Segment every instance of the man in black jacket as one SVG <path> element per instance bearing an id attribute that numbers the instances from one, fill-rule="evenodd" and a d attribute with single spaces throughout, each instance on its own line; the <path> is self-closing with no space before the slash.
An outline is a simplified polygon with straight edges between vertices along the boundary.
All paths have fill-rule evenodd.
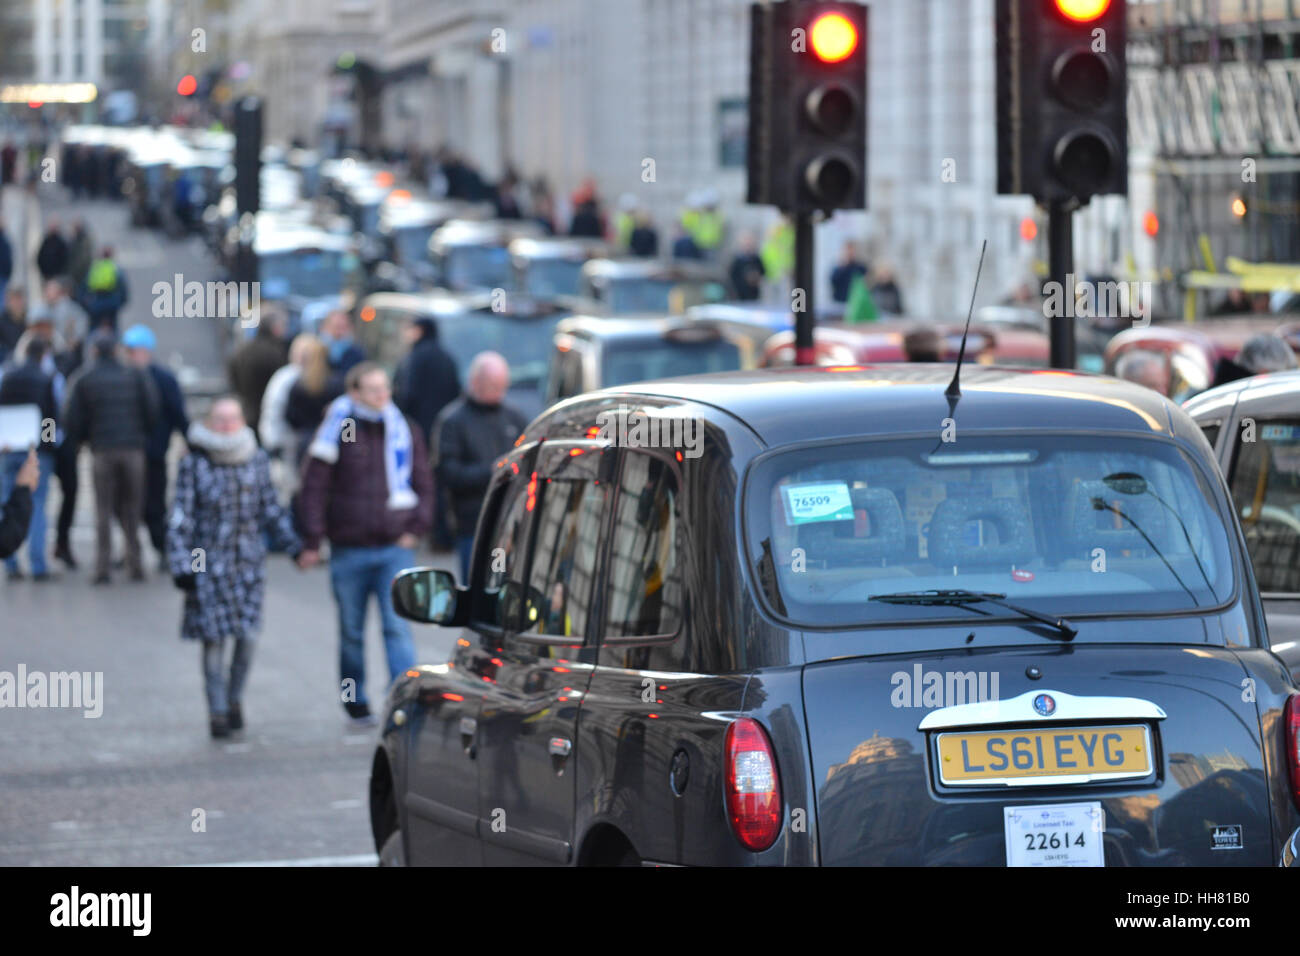
<path id="1" fill-rule="evenodd" d="M 460 395 L 461 387 L 455 362 L 437 341 L 437 327 L 434 318 L 418 317 L 411 321 L 404 331 L 411 348 L 409 353 L 398 366 L 394 387 L 394 400 L 400 410 L 418 424 L 423 436 L 428 438 L 439 413 Z"/>
<path id="2" fill-rule="evenodd" d="M 145 450 L 150 433 L 160 417 L 157 391 L 148 375 L 117 360 L 115 336 L 100 331 L 92 341 L 92 362 L 72 382 L 66 402 L 66 441 L 90 444 L 94 459 L 93 472 L 96 503 L 96 584 L 108 584 L 111 547 L 111 518 L 117 517 L 126 538 L 126 560 L 132 580 L 144 580 L 138 532 L 144 494 Z"/>
<path id="3" fill-rule="evenodd" d="M 47 231 L 37 251 L 36 261 L 39 272 L 44 280 L 59 278 L 67 273 L 70 255 L 70 247 L 59 230 L 59 223 L 52 218 L 48 224 Z"/>
<path id="4" fill-rule="evenodd" d="M 499 353 L 488 351 L 476 355 L 469 368 L 466 394 L 443 409 L 434 427 L 435 443 L 433 455 L 437 482 L 448 491 L 454 522 L 463 583 L 468 583 L 470 561 L 477 518 L 491 477 L 494 461 L 510 449 L 528 423 L 523 414 L 503 401 L 509 387 L 509 369 L 506 360 Z"/>
<path id="5" fill-rule="evenodd" d="M 38 450 L 39 481 L 32 492 L 33 515 L 28 536 L 30 570 L 35 581 L 49 580 L 45 548 L 46 526 L 45 502 L 54 462 L 57 411 L 53 376 L 43 368 L 48 345 L 43 339 L 34 338 L 26 346 L 22 363 L 9 365 L 0 381 L 0 406 L 33 406 L 40 410 L 42 441 Z M 18 450 L 0 453 L 0 497 L 16 486 L 18 477 L 27 466 L 28 451 Z M 15 556 L 11 555 L 4 560 L 10 581 L 24 578 Z"/>
<path id="6" fill-rule="evenodd" d="M 246 421 L 256 425 L 260 420 L 262 398 L 270 377 L 287 362 L 288 347 L 284 337 L 287 326 L 287 317 L 277 310 L 263 318 L 258 324 L 255 335 L 236 350 L 227 363 L 228 378 L 235 393 L 240 399 Z"/>
<path id="7" fill-rule="evenodd" d="M 461 394 L 461 387 L 455 362 L 437 341 L 437 327 L 434 319 L 420 316 L 408 324 L 404 332 L 412 350 L 398 367 L 395 378 L 394 401 L 398 408 L 418 425 L 423 437 L 431 444 L 435 441 L 432 435 L 433 424 L 443 409 Z M 442 483 L 436 482 L 433 538 L 434 550 L 450 550 L 452 540 L 447 513 L 447 495 Z"/>
<path id="8" fill-rule="evenodd" d="M 145 451 L 146 468 L 143 516 L 152 545 L 158 554 L 160 571 L 167 573 L 166 535 L 167 525 L 166 491 L 167 477 L 166 457 L 174 431 L 185 437 L 190 424 L 185 411 L 183 394 L 176 378 L 171 371 L 153 360 L 156 348 L 156 336 L 150 328 L 137 323 L 126 330 L 122 340 L 131 365 L 147 373 L 151 378 L 159 398 L 159 416 L 149 436 Z"/>

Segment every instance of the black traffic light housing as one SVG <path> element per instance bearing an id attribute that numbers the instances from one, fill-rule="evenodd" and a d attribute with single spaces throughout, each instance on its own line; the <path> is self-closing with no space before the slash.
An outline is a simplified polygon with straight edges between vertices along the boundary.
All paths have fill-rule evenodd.
<path id="1" fill-rule="evenodd" d="M 234 109 L 235 148 L 234 153 L 236 202 L 238 213 L 257 213 L 260 209 L 260 175 L 262 140 L 262 104 L 260 98 L 249 96 L 237 102 Z"/>
<path id="2" fill-rule="evenodd" d="M 749 203 L 774 205 L 790 213 L 866 208 L 867 7 L 855 2 L 787 2 L 751 5 L 750 92 L 747 162 Z"/>
<path id="3" fill-rule="evenodd" d="M 1095 194 L 1127 194 L 1127 139 L 1125 39 L 1126 0 L 1109 0 L 1109 4 L 1084 0 L 995 0 L 998 187 L 999 194 L 1030 194 L 1041 202 L 1085 203 Z M 1064 11 L 1073 11 L 1080 19 L 1072 19 Z"/>

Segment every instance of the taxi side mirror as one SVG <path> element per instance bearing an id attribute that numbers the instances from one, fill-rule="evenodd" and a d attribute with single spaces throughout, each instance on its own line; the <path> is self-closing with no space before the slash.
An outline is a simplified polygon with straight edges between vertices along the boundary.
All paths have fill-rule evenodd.
<path id="1" fill-rule="evenodd" d="M 464 624 L 468 618 L 468 592 L 456 585 L 454 577 L 448 571 L 429 568 L 412 568 L 401 571 L 392 581 L 391 591 L 394 608 L 400 616 L 417 622 L 437 624 L 443 626 L 456 626 Z"/>

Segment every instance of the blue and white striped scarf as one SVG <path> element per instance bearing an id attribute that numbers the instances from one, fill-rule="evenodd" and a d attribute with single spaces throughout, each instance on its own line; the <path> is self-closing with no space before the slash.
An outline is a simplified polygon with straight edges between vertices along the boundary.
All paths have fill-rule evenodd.
<path id="1" fill-rule="evenodd" d="M 389 402 L 382 411 L 373 411 L 343 395 L 331 403 L 309 448 L 309 455 L 331 464 L 337 462 L 343 429 L 348 419 L 359 419 L 384 422 L 384 457 L 388 491 L 387 507 L 391 510 L 403 510 L 416 507 L 419 499 L 410 486 L 413 453 L 412 436 L 406 419 L 393 403 Z"/>

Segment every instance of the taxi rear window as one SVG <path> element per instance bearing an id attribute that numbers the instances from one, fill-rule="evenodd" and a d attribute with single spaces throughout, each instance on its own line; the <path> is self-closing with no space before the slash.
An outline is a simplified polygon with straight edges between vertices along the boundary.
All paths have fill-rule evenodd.
<path id="1" fill-rule="evenodd" d="M 1054 615 L 1181 611 L 1220 605 L 1232 595 L 1236 577 L 1222 512 L 1203 473 L 1170 442 L 1107 436 L 973 436 L 968 433 L 960 441 L 884 440 L 804 447 L 768 457 L 755 464 L 746 485 L 747 536 L 756 575 L 774 612 L 799 623 L 829 626 L 937 619 L 970 621 L 971 614 L 951 607 L 886 604 L 869 600 L 874 596 L 932 589 L 962 589 L 1005 594 L 1008 600 Z"/>

